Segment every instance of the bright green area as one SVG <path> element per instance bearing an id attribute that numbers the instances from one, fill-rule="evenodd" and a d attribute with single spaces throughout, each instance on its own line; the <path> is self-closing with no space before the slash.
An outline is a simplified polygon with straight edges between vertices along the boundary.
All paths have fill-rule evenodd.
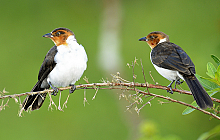
<path id="1" fill-rule="evenodd" d="M 147 126 L 147 130 L 155 132 L 158 137 L 169 137 L 181 139 L 197 139 L 202 133 L 207 132 L 219 124 L 219 121 L 215 119 L 209 120 L 209 116 L 197 111 L 187 115 L 182 115 L 183 110 L 187 107 L 173 103 L 160 105 L 157 98 L 152 101 L 151 106 L 147 105 L 142 109 L 139 116 L 132 110 L 133 113 L 125 112 L 128 102 L 121 100 L 119 102 L 117 92 L 104 90 L 98 92 L 95 100 L 92 100 L 95 90 L 89 90 L 86 91 L 88 101 L 90 105 L 83 106 L 84 90 L 78 90 L 71 95 L 67 105 L 68 107 L 64 112 L 47 110 L 49 103 L 48 97 L 40 110 L 30 113 L 24 113 L 24 117 L 21 118 L 17 116 L 19 108 L 17 104 L 11 99 L 7 108 L 0 112 L 0 139 L 23 139 L 44 140 L 48 139 L 105 140 L 130 140 L 137 139 L 145 130 L 139 131 L 139 124 L 150 122 Z M 70 1 L 66 0 L 60 1 L 32 1 L 25 0 L 21 1 L 0 1 L 1 20 L 0 25 L 1 30 L 0 39 L 0 62 L 1 66 L 0 73 L 0 90 L 6 89 L 10 94 L 26 92 L 31 90 L 37 80 L 38 71 L 45 55 L 53 44 L 49 39 L 42 38 L 42 35 L 49 32 L 58 27 L 66 27 L 70 29 L 74 32 L 79 43 L 83 44 L 87 52 L 89 58 L 88 67 L 83 76 L 88 77 L 90 82 L 99 82 L 101 78 L 107 78 L 111 79 L 110 73 L 106 75 L 106 73 L 98 67 L 97 59 L 100 28 L 102 14 L 104 7 L 104 2 L 100 0 L 86 1 L 80 0 Z M 157 82 L 162 85 L 168 85 L 169 82 L 158 74 L 150 62 L 149 57 L 150 49 L 146 43 L 137 40 L 152 31 L 162 31 L 170 36 L 170 40 L 183 48 L 191 58 L 196 66 L 196 70 L 199 75 L 205 76 L 207 62 L 213 62 L 209 54 L 214 54 L 220 58 L 220 1 L 216 0 L 211 1 L 203 0 L 197 1 L 188 0 L 170 1 L 172 0 L 161 1 L 157 0 L 153 1 L 141 0 L 137 1 L 125 0 L 121 2 L 123 15 L 122 16 L 120 32 L 122 63 L 123 61 L 122 69 L 118 70 L 125 79 L 132 80 L 132 69 L 127 68 L 126 64 L 134 60 L 135 57 L 142 59 L 146 75 L 146 78 L 149 83 L 153 83 L 148 73 L 150 71 Z M 150 89 L 151 92 L 167 96 L 190 103 L 193 101 L 193 97 L 175 93 L 171 95 L 165 91 Z M 144 82 L 140 66 L 135 66 L 135 73 L 137 76 L 136 82 Z M 68 92 L 65 90 L 62 102 L 64 101 Z M 188 90 L 188 86 L 184 83 L 181 87 Z M 53 98 L 58 105 L 58 96 Z M 86 83 L 82 79 L 78 83 Z M 220 98 L 217 93 L 214 97 Z M 149 126 L 154 126 L 151 130 Z"/>

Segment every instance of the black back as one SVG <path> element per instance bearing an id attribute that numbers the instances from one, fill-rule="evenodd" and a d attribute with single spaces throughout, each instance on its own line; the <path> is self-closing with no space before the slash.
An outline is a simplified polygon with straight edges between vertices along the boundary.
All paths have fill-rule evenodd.
<path id="1" fill-rule="evenodd" d="M 160 67 L 171 70 L 175 70 L 179 72 L 180 74 L 185 75 L 191 75 L 196 73 L 195 71 L 195 67 L 193 63 L 190 58 L 182 48 L 175 44 L 170 42 L 164 42 L 160 43 L 155 47 L 152 49 L 151 54 L 151 59 L 152 63 Z"/>

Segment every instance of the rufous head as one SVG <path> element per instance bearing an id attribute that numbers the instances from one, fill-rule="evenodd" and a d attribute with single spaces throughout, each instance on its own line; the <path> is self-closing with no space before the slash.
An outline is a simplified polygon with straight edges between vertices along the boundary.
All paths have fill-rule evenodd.
<path id="1" fill-rule="evenodd" d="M 67 42 L 66 42 L 68 38 L 68 37 L 72 36 L 71 37 L 73 36 L 75 39 L 75 37 L 74 33 L 70 30 L 66 28 L 57 28 L 55 29 L 50 33 L 45 34 L 43 37 L 49 38 L 54 42 L 56 46 L 63 45 L 67 45 Z"/>
<path id="2" fill-rule="evenodd" d="M 159 31 L 157 31 L 149 33 L 146 37 L 140 38 L 139 41 L 146 41 L 151 48 L 152 49 L 158 45 L 160 43 L 165 42 L 169 42 L 169 36 L 164 33 Z"/>

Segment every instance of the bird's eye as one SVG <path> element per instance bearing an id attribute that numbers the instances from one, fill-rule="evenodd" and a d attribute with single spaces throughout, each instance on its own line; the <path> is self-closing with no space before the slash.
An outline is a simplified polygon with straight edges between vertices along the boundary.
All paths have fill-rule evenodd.
<path id="1" fill-rule="evenodd" d="M 56 36 L 60 36 L 60 34 L 62 33 L 58 32 L 57 31 Z"/>
<path id="2" fill-rule="evenodd" d="M 150 39 L 154 39 L 154 36 L 150 36 Z"/>

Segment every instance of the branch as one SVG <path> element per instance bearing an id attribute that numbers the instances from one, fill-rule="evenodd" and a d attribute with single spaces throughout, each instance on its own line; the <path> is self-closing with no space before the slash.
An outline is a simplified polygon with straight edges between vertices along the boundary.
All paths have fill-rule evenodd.
<path id="1" fill-rule="evenodd" d="M 132 88 L 137 87 L 153 88 L 158 89 L 167 90 L 165 91 L 169 90 L 169 88 L 165 86 L 151 84 L 141 83 L 115 83 L 111 82 L 113 83 L 94 83 L 90 84 L 76 85 L 76 89 L 82 88 L 85 89 L 95 89 L 94 86 L 101 87 L 112 87 L 110 88 L 102 88 L 105 89 L 122 89 L 120 88 L 113 88 L 116 86 L 123 86 Z M 27 92 L 18 94 L 8 95 L 0 96 L 0 99 L 11 98 L 21 97 L 21 96 L 37 94 L 44 93 L 49 93 L 53 92 L 53 89 L 47 89 L 47 90 L 36 92 Z M 193 94 L 189 91 L 181 90 L 177 89 L 173 89 L 172 88 L 173 92 L 177 92 L 182 94 L 191 95 Z M 61 91 L 71 89 L 71 86 L 66 87 L 58 88 Z M 220 100 L 216 98 L 211 97 L 212 100 L 216 102 L 220 103 Z M 100 87 L 99 89 L 101 89 Z"/>
<path id="2" fill-rule="evenodd" d="M 181 101 L 175 100 L 169 97 L 167 97 L 160 95 L 155 94 L 148 92 L 143 91 L 133 87 L 142 87 L 150 89 L 148 88 L 153 88 L 165 90 L 169 90 L 170 89 L 164 86 L 150 84 L 142 83 L 135 83 L 135 85 L 132 81 L 132 83 L 117 83 L 109 82 L 107 83 L 94 83 L 90 84 L 76 85 L 76 89 L 81 89 L 79 88 L 86 89 L 111 89 L 130 90 L 135 91 L 139 93 L 140 93 L 145 96 L 145 95 L 149 95 L 154 97 L 153 98 L 157 97 L 160 98 L 173 102 L 181 104 L 185 106 L 187 106 L 200 111 L 213 117 L 220 120 L 220 117 L 219 117 L 216 115 L 207 111 L 201 109 L 197 107 L 195 107 L 189 104 L 185 103 Z M 29 92 L 17 94 L 11 95 L 5 95 L 0 97 L 0 99 L 11 98 L 21 97 L 21 96 L 37 94 L 44 93 L 49 93 L 53 92 L 53 89 L 49 89 L 47 90 L 46 90 L 38 92 Z M 175 92 L 181 93 L 183 94 L 192 95 L 191 92 L 183 90 L 175 89 L 172 90 Z M 69 86 L 67 87 L 59 88 L 60 91 L 71 89 L 71 87 Z M 213 101 L 218 102 L 219 102 L 219 99 L 212 98 Z M 144 107 L 140 108 L 141 109 Z"/>
<path id="3" fill-rule="evenodd" d="M 169 90 L 169 88 L 165 86 L 156 85 L 143 83 L 134 83 L 136 84 L 130 83 L 111 83 L 107 82 L 109 83 L 94 83 L 90 84 L 76 85 L 76 89 L 82 88 L 85 89 L 96 89 L 93 87 L 113 87 L 111 88 L 105 88 L 108 89 L 114 89 L 115 86 L 123 86 L 132 88 L 136 86 L 139 87 L 153 88 L 165 90 Z M 53 92 L 53 89 L 47 89 L 47 90 L 36 92 L 29 92 L 21 93 L 17 94 L 9 95 L 0 96 L 0 99 L 11 98 L 21 97 L 21 96 L 37 94 L 45 93 L 49 93 Z M 183 94 L 192 95 L 190 91 L 181 90 L 177 89 L 171 89 L 175 92 L 178 92 Z M 58 88 L 61 91 L 71 89 L 71 86 L 66 87 Z M 217 99 L 213 98 L 213 101 L 220 102 L 219 99 Z"/>

